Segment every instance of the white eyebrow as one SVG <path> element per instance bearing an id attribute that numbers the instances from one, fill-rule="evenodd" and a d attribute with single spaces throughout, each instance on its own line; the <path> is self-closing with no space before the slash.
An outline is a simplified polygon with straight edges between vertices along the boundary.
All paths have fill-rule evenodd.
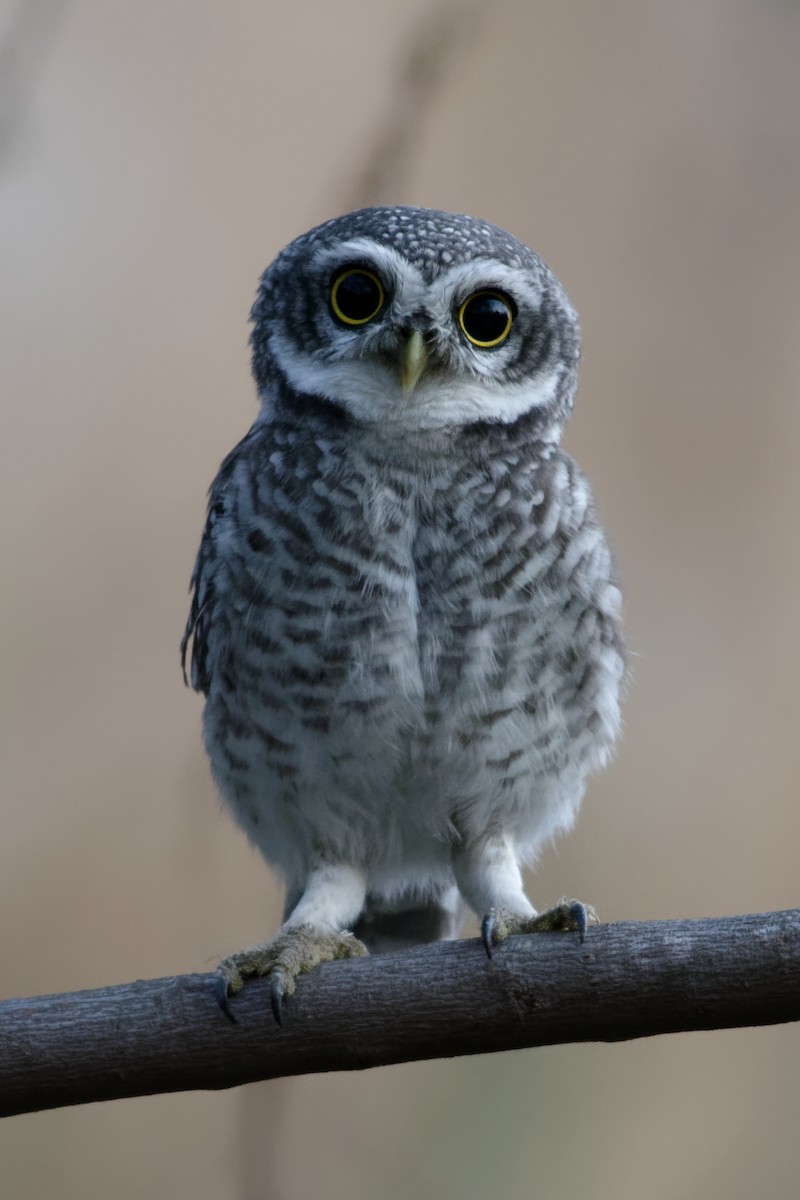
<path id="1" fill-rule="evenodd" d="M 343 266 L 352 261 L 360 262 L 367 266 L 371 266 L 387 280 L 398 286 L 410 279 L 424 286 L 423 276 L 415 266 L 391 247 L 383 245 L 367 238 L 355 238 L 330 247 L 323 248 L 314 256 L 313 263 L 315 267 L 332 269 L 339 265 Z"/>
<path id="2" fill-rule="evenodd" d="M 462 301 L 474 291 L 485 289 L 496 289 L 507 293 L 515 300 L 535 310 L 539 308 L 543 294 L 542 288 L 528 279 L 522 269 L 509 266 L 490 258 L 479 258 L 469 263 L 456 265 L 439 277 L 437 283 L 444 293 L 454 301 Z"/>

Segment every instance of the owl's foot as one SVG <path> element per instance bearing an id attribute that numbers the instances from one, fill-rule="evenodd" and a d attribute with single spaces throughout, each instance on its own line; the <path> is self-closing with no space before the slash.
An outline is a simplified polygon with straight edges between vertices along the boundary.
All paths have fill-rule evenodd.
<path id="1" fill-rule="evenodd" d="M 597 923 L 599 919 L 594 908 L 577 900 L 563 898 L 553 907 L 533 916 L 521 916 L 505 908 L 492 909 L 483 919 L 481 930 L 483 944 L 488 957 L 492 958 L 494 948 L 512 934 L 526 934 L 538 932 L 577 932 L 583 942 L 589 923 Z"/>
<path id="2" fill-rule="evenodd" d="M 214 987 L 216 999 L 221 1009 L 232 1022 L 237 1023 L 228 1000 L 240 991 L 247 979 L 269 975 L 271 1008 L 276 1022 L 282 1026 L 282 1006 L 284 997 L 294 994 L 297 974 L 308 971 L 322 962 L 367 955 L 367 948 L 349 931 L 332 933 L 307 925 L 297 925 L 282 929 L 275 938 L 265 943 L 246 948 L 224 959 L 217 968 Z"/>

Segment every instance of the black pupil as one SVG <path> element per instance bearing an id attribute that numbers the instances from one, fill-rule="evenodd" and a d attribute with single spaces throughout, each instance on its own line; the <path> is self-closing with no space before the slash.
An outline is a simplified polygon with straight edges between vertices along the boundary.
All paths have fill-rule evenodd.
<path id="1" fill-rule="evenodd" d="M 478 342 L 491 342 L 503 336 L 506 331 L 509 320 L 509 310 L 505 302 L 496 296 L 486 294 L 477 296 L 468 303 L 463 312 L 463 323 L 468 334 Z"/>
<path id="2" fill-rule="evenodd" d="M 369 276 L 359 271 L 347 275 L 340 281 L 336 293 L 336 301 L 341 312 L 352 321 L 364 321 L 374 315 L 380 304 L 380 293 L 377 283 Z"/>

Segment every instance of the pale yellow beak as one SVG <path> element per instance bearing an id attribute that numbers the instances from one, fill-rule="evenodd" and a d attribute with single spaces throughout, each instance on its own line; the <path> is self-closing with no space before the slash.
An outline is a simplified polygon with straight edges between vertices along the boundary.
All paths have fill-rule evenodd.
<path id="1" fill-rule="evenodd" d="M 401 379 L 403 392 L 407 394 L 412 392 L 424 371 L 427 363 L 428 356 L 423 337 L 419 331 L 413 331 L 410 336 L 403 350 L 401 358 Z"/>

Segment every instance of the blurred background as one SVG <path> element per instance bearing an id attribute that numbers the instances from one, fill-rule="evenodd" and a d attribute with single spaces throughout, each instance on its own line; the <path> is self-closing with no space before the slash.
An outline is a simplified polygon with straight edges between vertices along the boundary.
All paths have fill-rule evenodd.
<path id="1" fill-rule="evenodd" d="M 0 415 L 2 842 L 0 846 L 0 996 L 54 992 L 212 968 L 219 957 L 274 930 L 282 899 L 271 876 L 219 805 L 200 745 L 200 699 L 183 688 L 177 654 L 208 483 L 257 410 L 249 370 L 247 314 L 261 270 L 287 241 L 321 220 L 366 202 L 404 202 L 467 211 L 511 229 L 553 265 L 583 316 L 585 347 L 582 387 L 566 444 L 590 474 L 621 565 L 633 666 L 624 739 L 612 769 L 593 781 L 576 831 L 545 856 L 528 890 L 540 907 L 568 892 L 594 901 L 604 920 L 673 918 L 777 909 L 798 904 L 800 509 L 800 4 L 795 0 L 447 2 L 213 0 L 32 0 L 0 6 Z M 14 1200 L 191 1195 L 194 1200 L 386 1198 L 588 1200 L 780 1200 L 797 1196 L 800 1028 L 788 1027 L 664 1037 L 620 1046 L 580 1045 L 97 1105 L 11 1119 L 0 1125 L 2 1194 Z"/>

